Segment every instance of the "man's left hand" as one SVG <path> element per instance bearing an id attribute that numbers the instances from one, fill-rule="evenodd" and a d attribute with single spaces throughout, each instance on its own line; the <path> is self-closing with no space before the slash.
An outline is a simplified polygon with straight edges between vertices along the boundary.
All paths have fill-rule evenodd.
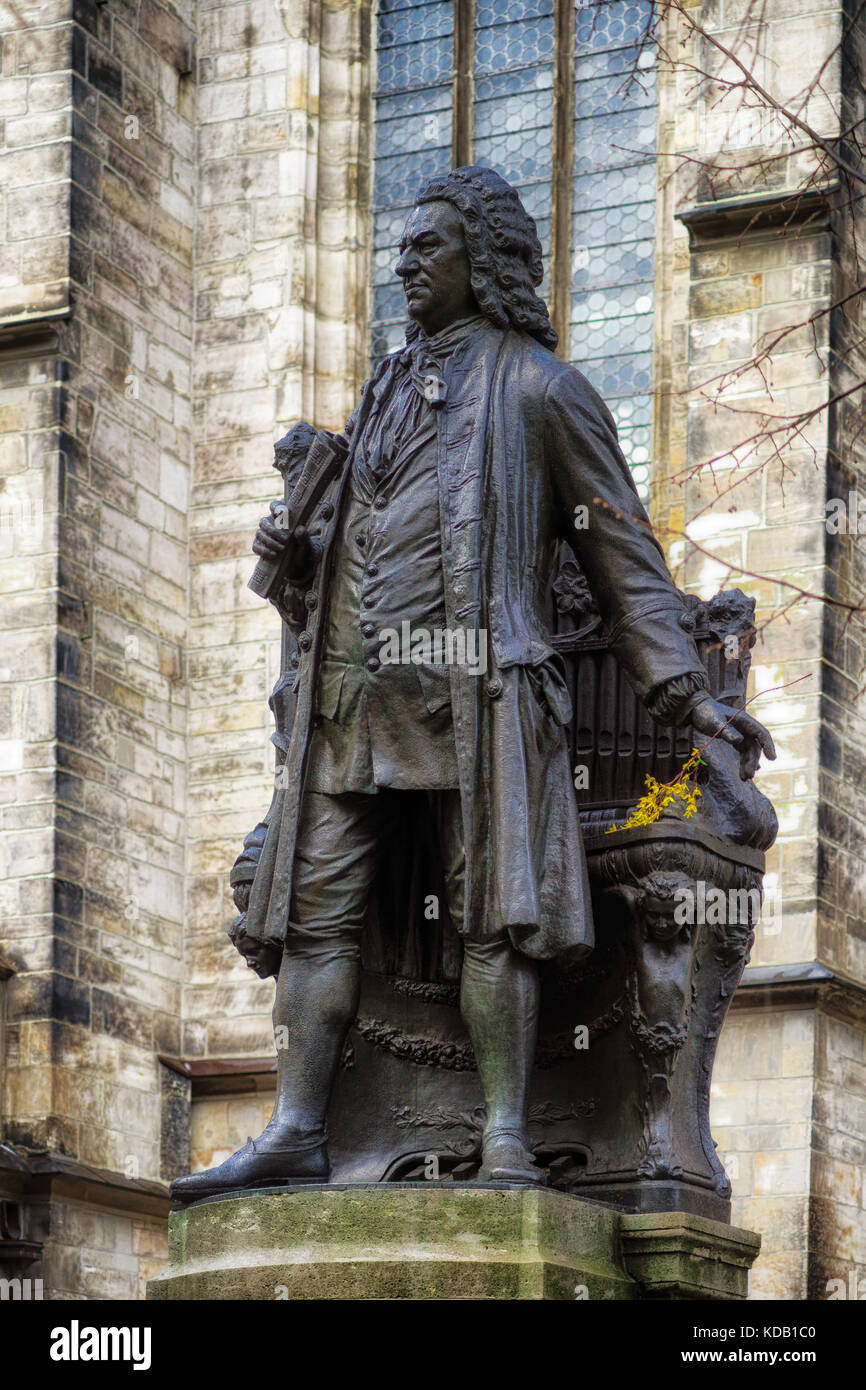
<path id="1" fill-rule="evenodd" d="M 693 707 L 688 716 L 688 721 L 695 730 L 712 737 L 716 735 L 736 748 L 739 752 L 741 780 L 750 780 L 758 768 L 761 751 L 770 760 L 775 760 L 776 752 L 772 738 L 763 725 L 744 710 L 733 712 L 728 707 L 707 695 Z"/>

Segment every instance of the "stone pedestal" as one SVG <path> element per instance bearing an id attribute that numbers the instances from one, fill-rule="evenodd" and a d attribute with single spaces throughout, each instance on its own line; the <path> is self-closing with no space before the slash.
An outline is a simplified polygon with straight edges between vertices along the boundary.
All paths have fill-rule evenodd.
<path id="1" fill-rule="evenodd" d="M 149 1282 L 148 1299 L 167 1300 L 247 1299 L 615 1300 L 653 1298 L 743 1299 L 747 1296 L 748 1272 L 761 1244 L 756 1234 L 686 1213 L 626 1214 L 595 1202 L 552 1191 L 489 1186 L 422 1183 L 283 1188 L 212 1199 L 170 1214 L 170 1262 L 165 1274 Z"/>

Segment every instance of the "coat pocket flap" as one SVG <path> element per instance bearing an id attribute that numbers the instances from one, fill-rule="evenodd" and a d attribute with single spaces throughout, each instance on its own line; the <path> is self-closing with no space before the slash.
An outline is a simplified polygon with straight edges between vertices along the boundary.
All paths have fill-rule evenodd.
<path id="1" fill-rule="evenodd" d="M 449 669 L 445 666 L 436 666 L 424 663 L 415 666 L 420 687 L 428 712 L 434 713 L 443 708 L 450 702 L 451 694 Z"/>
<path id="2" fill-rule="evenodd" d="M 316 712 L 323 717 L 330 720 L 336 720 L 338 715 L 345 672 L 345 667 L 323 664 L 319 678 Z"/>

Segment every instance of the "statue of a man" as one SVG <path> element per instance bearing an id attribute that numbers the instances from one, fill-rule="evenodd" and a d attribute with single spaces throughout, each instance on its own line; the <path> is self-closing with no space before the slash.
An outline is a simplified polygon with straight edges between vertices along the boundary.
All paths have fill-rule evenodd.
<path id="1" fill-rule="evenodd" d="M 561 541 L 571 544 L 627 675 L 654 718 L 720 736 L 739 747 L 742 777 L 754 775 L 761 748 L 773 758 L 772 739 L 756 720 L 712 700 L 683 608 L 632 482 L 609 410 L 579 371 L 553 355 L 557 339 L 537 290 L 543 275 L 537 228 L 513 188 L 489 168 L 469 167 L 435 178 L 421 191 L 403 232 L 397 265 L 410 320 L 405 347 L 378 365 L 347 428 L 348 449 L 342 471 L 320 506 L 316 540 L 303 527 L 289 535 L 275 515 L 261 521 L 253 549 L 263 558 L 288 560 L 289 578 L 277 606 L 298 635 L 297 705 L 280 793 L 275 800 L 249 901 L 245 936 L 281 953 L 273 1018 L 280 1039 L 276 1104 L 266 1130 L 217 1168 L 176 1180 L 172 1194 L 184 1201 L 249 1186 L 328 1180 L 325 1115 L 343 1044 L 358 1007 L 361 931 L 380 847 L 406 811 L 404 791 L 426 790 L 434 804 L 450 915 L 464 941 L 461 1001 L 486 1105 L 480 1179 L 531 1184 L 541 1179 L 528 1147 L 527 1112 L 539 1006 L 537 962 L 567 952 L 586 955 L 594 944 L 589 893 L 565 732 L 571 713 L 568 691 L 547 628 L 548 589 Z"/>

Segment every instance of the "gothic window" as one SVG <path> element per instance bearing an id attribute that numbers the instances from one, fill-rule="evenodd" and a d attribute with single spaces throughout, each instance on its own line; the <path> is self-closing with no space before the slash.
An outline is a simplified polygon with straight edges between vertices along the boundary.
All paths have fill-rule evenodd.
<path id="1" fill-rule="evenodd" d="M 535 219 L 545 258 L 545 268 L 549 272 L 553 158 L 553 108 L 554 0 L 476 0 L 474 45 L 473 162 L 491 166 L 516 187 L 528 212 Z M 549 282 L 540 290 L 546 299 L 549 295 Z"/>
<path id="2" fill-rule="evenodd" d="M 575 28 L 572 267 L 568 358 L 581 368 L 604 397 L 616 418 L 622 447 L 641 492 L 646 491 L 649 475 L 653 308 L 653 259 L 656 173 L 656 93 L 653 49 L 640 43 L 651 14 L 651 0 L 596 0 L 576 7 Z"/>
<path id="3" fill-rule="evenodd" d="M 471 162 L 493 166 L 517 187 L 538 228 L 545 256 L 544 294 L 560 338 L 560 352 L 583 370 L 611 406 L 640 492 L 648 491 L 651 399 L 656 100 L 653 49 L 643 40 L 651 14 L 650 0 L 476 0 L 380 0 L 376 27 L 375 148 L 373 198 L 374 251 L 371 354 L 374 361 L 401 345 L 405 323 L 404 297 L 393 275 L 397 241 L 414 197 L 428 173 Z"/>
<path id="4" fill-rule="evenodd" d="M 377 26 L 373 232 L 373 287 L 371 356 L 375 360 L 401 346 L 406 318 L 402 290 L 394 275 L 396 249 L 408 211 L 427 171 L 451 168 L 453 137 L 454 0 L 380 0 Z"/>

